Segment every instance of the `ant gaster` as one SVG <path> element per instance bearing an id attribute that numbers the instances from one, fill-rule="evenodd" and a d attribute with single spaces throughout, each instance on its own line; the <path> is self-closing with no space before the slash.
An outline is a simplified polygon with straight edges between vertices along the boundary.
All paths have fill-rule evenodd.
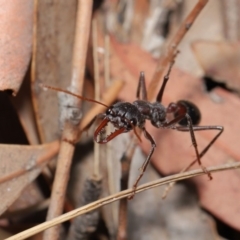
<path id="1" fill-rule="evenodd" d="M 196 126 L 200 121 L 201 115 L 199 110 L 195 104 L 185 100 L 181 100 L 176 103 L 171 103 L 166 107 L 161 104 L 163 95 L 174 61 L 174 59 L 170 64 L 168 71 L 163 80 L 162 85 L 156 99 L 156 102 L 152 103 L 147 100 L 147 95 L 144 72 L 140 72 L 139 82 L 137 90 L 137 100 L 132 103 L 126 102 L 118 102 L 111 106 L 110 107 L 102 103 L 95 100 L 86 98 L 72 93 L 72 92 L 48 86 L 42 84 L 43 87 L 70 94 L 83 100 L 97 103 L 107 107 L 106 112 L 95 117 L 89 124 L 86 129 L 90 127 L 97 118 L 102 118 L 103 120 L 94 132 L 94 139 L 97 143 L 104 144 L 110 141 L 120 134 L 133 130 L 139 139 L 140 138 L 135 129 L 137 127 L 141 129 L 146 139 L 150 141 L 151 145 L 151 149 L 147 157 L 140 170 L 141 171 L 133 186 L 133 192 L 129 199 L 133 199 L 138 184 L 146 169 L 153 154 L 156 144 L 150 133 L 146 130 L 145 125 L 146 120 L 150 120 L 152 125 L 158 128 L 167 128 L 180 131 L 185 131 L 190 132 L 191 140 L 195 150 L 196 160 L 202 169 L 208 176 L 211 181 L 212 176 L 202 164 L 200 158 L 207 152 L 210 147 L 223 132 L 223 126 Z M 219 132 L 199 154 L 194 131 L 200 131 L 202 130 L 218 130 Z M 99 138 L 105 128 L 109 122 L 113 124 L 116 130 L 104 138 Z M 172 113 L 174 117 L 170 120 L 166 116 Z"/>

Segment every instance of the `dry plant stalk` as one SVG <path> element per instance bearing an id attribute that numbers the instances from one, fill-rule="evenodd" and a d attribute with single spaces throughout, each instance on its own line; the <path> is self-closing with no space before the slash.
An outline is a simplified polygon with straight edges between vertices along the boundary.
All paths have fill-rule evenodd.
<path id="1" fill-rule="evenodd" d="M 153 77 L 151 81 L 148 89 L 149 99 L 152 100 L 155 98 L 156 93 L 156 89 L 158 89 L 160 79 L 162 79 L 165 71 L 169 63 L 173 57 L 176 51 L 179 44 L 196 19 L 199 14 L 207 3 L 209 1 L 207 0 L 199 0 L 198 2 L 190 13 L 181 25 L 178 30 L 174 37 L 166 49 L 165 56 L 162 56 L 159 60 Z"/>
<path id="2" fill-rule="evenodd" d="M 121 180 L 121 191 L 124 190 L 126 190 L 128 186 L 129 175 L 131 163 L 131 161 L 133 157 L 137 143 L 136 140 L 136 138 L 132 138 L 134 139 L 131 141 L 129 146 L 127 150 L 123 155 L 121 159 L 121 168 L 122 166 L 121 175 L 122 173 Z M 119 240 L 127 239 L 127 208 L 128 202 L 127 198 L 124 198 L 120 200 L 119 209 L 119 220 L 117 238 Z"/>
<path id="3" fill-rule="evenodd" d="M 98 56 L 97 47 L 98 49 L 98 43 L 97 28 L 97 24 L 96 19 L 93 19 L 92 24 L 92 38 L 93 52 L 93 56 L 94 74 L 94 78 L 95 100 L 100 101 L 100 84 L 99 80 L 100 80 Z M 95 140 L 94 143 L 94 167 L 93 171 L 94 171 L 93 177 L 97 180 L 100 180 L 100 146 Z"/>
<path id="4" fill-rule="evenodd" d="M 208 0 L 199 0 L 198 2 L 189 14 L 181 25 L 171 41 L 170 42 L 165 53 L 165 56 L 160 57 L 153 77 L 149 85 L 148 89 L 149 99 L 152 100 L 155 98 L 156 90 L 158 87 L 159 83 L 159 79 L 162 79 L 165 71 L 169 63 L 173 59 L 175 54 L 176 54 L 177 48 L 179 44 L 194 22 L 206 4 L 207 4 Z M 174 185 L 176 183 L 171 183 L 166 189 L 162 197 L 163 198 L 165 198 L 170 190 Z M 190 165 L 183 169 L 181 172 L 183 172 L 189 169 L 196 161 L 193 161 Z M 166 81 L 162 84 L 166 85 L 167 81 Z"/>
<path id="5" fill-rule="evenodd" d="M 73 141 L 76 141 L 79 135 L 78 132 L 78 125 L 75 125 L 66 119 L 62 136 L 62 140 L 58 159 L 57 166 L 52 192 L 47 218 L 48 220 L 53 218 L 62 214 L 66 190 L 67 185 L 69 177 L 69 173 L 72 159 L 74 151 L 74 146 L 63 140 L 66 139 Z M 78 93 L 82 92 L 84 77 L 85 66 L 91 21 L 92 8 L 93 0 L 88 1 L 79 0 L 78 3 L 75 39 L 73 53 L 72 70 L 71 89 Z M 43 239 L 49 239 L 54 240 L 59 238 L 60 226 L 55 227 L 50 229 L 44 233 Z M 73 106 L 79 106 L 80 100 L 72 97 Z"/>
<path id="6" fill-rule="evenodd" d="M 71 211 L 56 218 L 43 223 L 8 238 L 5 240 L 22 240 L 32 236 L 40 232 L 71 219 L 78 216 L 94 210 L 108 204 L 119 200 L 123 198 L 126 198 L 132 194 L 132 188 L 112 195 L 101 199 L 92 203 Z M 182 173 L 176 174 L 156 180 L 146 184 L 141 185 L 137 187 L 136 192 L 137 193 L 148 190 L 152 188 L 156 187 L 173 182 L 182 180 L 206 174 L 200 169 L 196 169 L 198 170 L 194 170 Z M 240 168 L 240 162 L 235 162 L 233 163 L 229 163 L 213 167 L 206 168 L 211 173 L 227 170 Z"/>

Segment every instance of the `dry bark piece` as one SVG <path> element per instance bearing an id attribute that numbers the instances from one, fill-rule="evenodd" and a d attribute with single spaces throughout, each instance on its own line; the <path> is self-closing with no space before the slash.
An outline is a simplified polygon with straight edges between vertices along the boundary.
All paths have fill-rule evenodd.
<path id="1" fill-rule="evenodd" d="M 1 15 L 0 28 L 1 29 L 0 36 L 1 41 L 0 48 L 0 90 L 12 90 L 14 95 L 16 95 L 20 87 L 27 69 L 31 57 L 32 45 L 33 19 L 33 1 L 24 0 L 22 1 L 17 1 L 11 0 L 7 1 L 1 0 L 0 3 L 0 17 Z"/>
<path id="2" fill-rule="evenodd" d="M 193 51 L 200 65 L 203 69 L 205 75 L 214 79 L 215 80 L 226 83 L 226 86 L 240 92 L 240 42 L 210 41 L 206 41 L 200 40 L 192 43 Z"/>
<path id="3" fill-rule="evenodd" d="M 1 203 L 0 214 L 4 212 L 18 197 L 23 189 L 31 182 L 37 177 L 41 170 L 47 162 L 53 158 L 57 154 L 59 147 L 59 142 L 56 141 L 51 143 L 43 145 L 30 146 L 20 145 L 0 145 L 1 153 L 0 160 L 0 185 Z"/>

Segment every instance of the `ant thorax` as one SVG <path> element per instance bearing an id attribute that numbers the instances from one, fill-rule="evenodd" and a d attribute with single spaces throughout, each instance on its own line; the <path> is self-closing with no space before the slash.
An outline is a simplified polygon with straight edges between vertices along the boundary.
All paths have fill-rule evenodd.
<path id="1" fill-rule="evenodd" d="M 141 113 L 136 106 L 128 102 L 118 102 L 115 104 L 106 111 L 105 115 L 108 120 L 113 124 L 115 128 L 120 128 L 124 127 L 126 129 L 125 133 L 133 129 L 133 127 L 138 126 L 139 128 L 143 127 L 145 123 L 145 119 L 142 115 Z"/>
<path id="2" fill-rule="evenodd" d="M 141 100 L 137 100 L 132 103 L 138 108 L 138 109 L 141 113 L 144 118 L 151 121 L 152 125 L 153 125 L 158 128 L 162 127 L 166 121 L 166 109 L 161 103 L 157 102 L 153 103 L 146 101 Z"/>

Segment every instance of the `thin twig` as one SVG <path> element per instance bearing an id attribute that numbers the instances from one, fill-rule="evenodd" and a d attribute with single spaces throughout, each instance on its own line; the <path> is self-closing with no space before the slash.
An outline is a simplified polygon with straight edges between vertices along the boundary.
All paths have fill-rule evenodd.
<path id="1" fill-rule="evenodd" d="M 69 119 L 66 119 L 62 136 L 62 140 L 58 159 L 56 172 L 54 181 L 49 209 L 47 216 L 48 221 L 53 218 L 62 214 L 64 203 L 66 189 L 69 177 L 69 174 L 72 158 L 74 151 L 74 146 L 63 140 L 66 139 L 72 141 L 76 141 L 77 137 L 79 136 L 78 132 L 79 130 L 78 125 L 74 125 Z M 78 0 L 78 3 L 75 38 L 73 53 L 72 68 L 71 88 L 74 92 L 78 93 L 82 92 L 84 76 L 86 57 L 87 52 L 91 19 L 93 1 Z M 43 239 L 48 240 L 48 239 L 55 240 L 59 238 L 59 226 L 45 231 Z M 80 104 L 80 100 L 71 96 L 72 106 L 77 108 Z M 72 112 L 72 116 L 74 116 L 74 112 Z"/>
<path id="2" fill-rule="evenodd" d="M 107 174 L 107 179 L 109 195 L 114 194 L 116 191 L 116 183 L 115 185 L 116 180 L 115 171 L 113 171 L 115 165 L 112 158 L 112 153 L 113 143 L 110 141 L 106 146 L 106 154 Z M 110 74 L 110 39 L 108 34 L 106 33 L 104 37 L 104 84 L 105 88 L 109 87 L 111 83 Z M 118 214 L 117 204 L 112 204 L 109 208 L 108 210 L 112 220 L 113 224 L 113 226 L 117 226 Z M 107 134 L 111 132 L 111 128 L 108 124 L 106 129 L 107 133 Z M 111 231 L 110 234 L 111 236 Z"/>
<path id="3" fill-rule="evenodd" d="M 172 188 L 176 183 L 177 182 L 172 182 L 168 184 L 165 189 L 162 195 L 162 199 L 164 199 L 168 196 L 167 195 Z M 197 159 L 193 161 L 187 166 L 180 171 L 180 173 L 186 172 L 188 170 L 196 163 L 197 163 Z"/>
<path id="4" fill-rule="evenodd" d="M 182 24 L 178 30 L 178 31 L 170 43 L 166 50 L 165 55 L 160 58 L 157 65 L 156 70 L 148 88 L 149 99 L 152 100 L 155 98 L 156 93 L 156 89 L 160 89 L 158 88 L 159 84 L 159 81 L 163 78 L 164 72 L 168 65 L 171 59 L 173 59 L 173 55 L 174 55 L 177 48 L 182 39 L 190 28 L 199 14 L 207 3 L 209 1 L 207 0 L 199 0 L 198 2 L 190 13 Z"/>
<path id="5" fill-rule="evenodd" d="M 220 1 L 222 9 L 222 13 L 223 23 L 224 28 L 225 38 L 230 41 L 238 41 L 240 36 L 240 32 L 239 27 L 240 23 L 239 10 L 240 4 L 238 0 L 222 0 L 224 1 Z"/>
<path id="6" fill-rule="evenodd" d="M 96 19 L 93 19 L 92 24 L 92 36 L 93 54 L 94 72 L 94 76 L 95 100 L 100 101 L 100 95 L 99 70 L 98 54 L 97 50 L 98 46 L 97 25 Z M 99 179 L 100 179 L 100 169 L 99 171 L 100 165 L 100 146 L 95 140 L 94 143 L 94 165 L 93 170 L 94 178 Z"/>
<path id="7" fill-rule="evenodd" d="M 109 87 L 110 85 L 110 39 L 108 34 L 106 34 L 104 38 L 104 50 L 105 48 L 104 55 L 104 77 L 105 87 Z"/>
<path id="8" fill-rule="evenodd" d="M 5 240 L 22 240 L 32 236 L 40 232 L 59 224 L 69 220 L 75 217 L 86 213 L 108 204 L 129 196 L 132 194 L 132 189 L 127 189 L 129 190 L 122 191 L 118 193 L 101 199 L 92 203 L 79 208 L 48 221 L 38 225 L 8 238 Z M 156 180 L 146 184 L 141 185 L 136 189 L 136 193 L 148 190 L 152 188 L 160 186 L 174 181 L 178 181 L 198 176 L 206 174 L 201 169 L 197 169 L 183 173 L 173 175 Z M 240 168 L 240 162 L 235 162 L 233 163 L 229 163 L 213 167 L 206 168 L 208 171 L 212 173 L 227 170 Z"/>
<path id="9" fill-rule="evenodd" d="M 122 169 L 121 174 L 122 174 L 121 179 L 121 191 L 126 190 L 128 187 L 129 174 L 130 170 L 131 162 L 137 144 L 136 141 L 137 140 L 134 135 L 133 137 L 133 141 L 131 141 L 127 150 L 124 154 L 121 159 L 121 165 Z M 118 240 L 122 240 L 127 239 L 127 210 L 128 200 L 125 198 L 124 198 L 120 200 L 119 209 L 119 220 L 117 238 Z"/>

